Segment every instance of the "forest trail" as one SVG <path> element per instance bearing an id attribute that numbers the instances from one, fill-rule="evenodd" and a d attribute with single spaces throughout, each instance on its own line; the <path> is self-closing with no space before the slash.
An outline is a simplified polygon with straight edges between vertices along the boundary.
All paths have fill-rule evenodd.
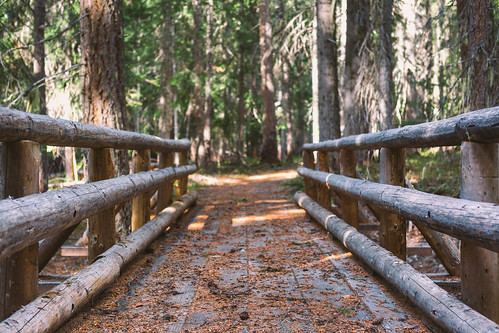
<path id="1" fill-rule="evenodd" d="M 212 185 L 200 188 L 198 204 L 182 217 L 180 221 L 157 240 L 145 254 L 141 254 L 112 286 L 57 332 L 205 332 L 226 331 L 231 332 L 403 332 L 426 332 L 426 329 L 410 307 L 398 300 L 403 296 L 393 294 L 362 267 L 337 243 L 330 240 L 326 232 L 313 222 L 293 203 L 291 190 L 279 184 L 296 176 L 294 169 L 264 173 L 252 176 L 224 176 L 217 177 L 194 175 L 195 180 Z"/>

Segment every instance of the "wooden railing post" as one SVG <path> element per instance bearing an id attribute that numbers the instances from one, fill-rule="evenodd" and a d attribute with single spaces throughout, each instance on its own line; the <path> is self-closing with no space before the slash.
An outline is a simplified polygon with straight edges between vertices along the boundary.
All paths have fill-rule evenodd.
<path id="1" fill-rule="evenodd" d="M 348 195 L 340 194 L 341 202 L 341 208 L 343 219 L 349 224 L 354 227 L 358 229 L 358 204 L 357 200 Z M 341 149 L 340 152 L 340 174 L 352 178 L 356 178 L 356 167 L 357 167 L 355 151 L 351 150 Z"/>
<path id="2" fill-rule="evenodd" d="M 305 187 L 305 191 L 306 193 L 312 200 L 317 201 L 317 196 L 316 183 L 312 180 L 305 178 L 304 181 Z M 303 166 L 310 169 L 315 170 L 315 160 L 314 156 L 313 151 L 309 150 L 303 150 Z"/>
<path id="3" fill-rule="evenodd" d="M 133 198 L 132 203 L 132 232 L 137 230 L 145 224 L 150 218 L 150 206 L 149 201 L 150 199 L 148 193 L 144 193 L 138 195 Z M 143 171 L 148 171 L 150 168 L 150 150 L 145 150 L 141 151 L 133 151 L 133 172 L 136 173 Z"/>
<path id="4" fill-rule="evenodd" d="M 461 269 L 462 299 L 467 304 L 492 320 L 499 323 L 499 254 L 474 245 L 467 241 L 461 241 Z M 478 201 L 499 203 L 499 144 L 486 144 L 463 142 L 461 148 L 461 185 L 460 198 Z"/>
<path id="5" fill-rule="evenodd" d="M 116 240 L 115 213 L 114 208 L 110 208 L 100 212 L 100 213 L 89 218 L 88 245 L 88 256 L 89 262 L 93 260 L 99 255 L 115 244 Z M 93 182 L 107 179 L 114 178 L 115 174 L 112 150 L 108 148 L 101 149 L 89 149 L 89 164 L 88 169 L 90 182 Z"/>
<path id="6" fill-rule="evenodd" d="M 406 220 L 396 214 L 390 213 L 383 211 L 380 221 L 380 245 L 387 249 L 400 259 L 406 260 Z M 395 149 L 387 148 L 380 149 L 380 183 L 399 186 L 404 186 L 405 182 L 405 148 L 399 148 Z"/>
<path id="7" fill-rule="evenodd" d="M 158 198 L 156 208 L 157 214 L 158 213 L 168 206 L 173 202 L 173 182 L 168 182 L 161 185 L 158 190 Z M 174 166 L 174 152 L 168 152 L 164 153 L 159 153 L 159 168 L 161 169 Z"/>
<path id="8" fill-rule="evenodd" d="M 188 179 L 188 177 L 180 178 L 177 182 L 177 198 L 187 193 Z M 188 162 L 188 156 L 189 152 L 188 150 L 177 153 L 179 154 L 179 166 L 186 165 Z"/>
<path id="9" fill-rule="evenodd" d="M 0 262 L 0 319 L 2 320 L 10 315 L 22 306 L 27 304 L 36 297 L 38 285 L 38 243 L 29 246 Z M 31 194 L 38 193 L 39 187 L 39 171 L 41 156 L 40 148 L 38 144 L 30 141 L 17 141 L 19 142 L 3 143 L 0 147 L 0 179 L 0 195 L 2 198 L 11 197 L 16 198 L 25 196 Z"/>
<path id="10" fill-rule="evenodd" d="M 331 194 L 330 189 L 327 185 L 323 184 L 319 184 L 317 187 L 317 201 L 320 205 L 328 210 L 331 210 Z M 329 172 L 329 151 L 318 151 L 318 157 L 319 171 Z"/>

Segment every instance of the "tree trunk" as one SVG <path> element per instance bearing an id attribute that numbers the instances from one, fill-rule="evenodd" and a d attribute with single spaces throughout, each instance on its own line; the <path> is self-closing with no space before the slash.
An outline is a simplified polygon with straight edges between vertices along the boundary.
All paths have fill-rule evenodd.
<path id="1" fill-rule="evenodd" d="M 204 110 L 204 105 L 202 89 L 203 59 L 202 44 L 203 46 L 202 31 L 202 13 L 201 0 L 192 0 L 194 27 L 193 45 L 192 48 L 194 63 L 193 73 L 194 87 L 191 96 L 190 106 L 191 110 L 191 122 L 192 136 L 195 137 L 192 154 L 196 162 L 199 162 L 199 149 L 203 150 L 204 134 Z M 200 154 L 204 156 L 204 150 Z"/>
<path id="2" fill-rule="evenodd" d="M 363 133 L 368 127 L 367 120 L 367 111 L 360 98 L 362 86 L 359 81 L 366 76 L 359 72 L 361 67 L 365 70 L 361 65 L 367 56 L 366 47 L 370 24 L 370 5 L 369 1 L 363 0 L 357 1 L 348 1 L 346 12 L 346 32 L 345 55 L 344 80 L 343 97 L 344 121 L 345 126 L 343 135 L 346 136 Z"/>
<path id="3" fill-rule="evenodd" d="M 311 45 L 311 59 L 312 93 L 312 105 L 311 103 L 312 111 L 312 142 L 316 143 L 320 141 L 319 134 L 319 80 L 318 55 L 317 34 L 316 34 L 318 23 L 317 21 L 318 15 L 314 12 L 318 9 L 314 7 L 313 28 L 312 38 L 310 39 Z"/>
<path id="4" fill-rule="evenodd" d="M 278 163 L 276 132 L 276 119 L 274 101 L 273 62 L 272 53 L 272 29 L 271 22 L 269 18 L 269 0 L 261 0 L 260 6 L 259 21 L 261 66 L 262 88 L 263 112 L 263 141 L 261 155 L 261 161 L 264 163 Z"/>
<path id="5" fill-rule="evenodd" d="M 380 41 L 379 74 L 378 79 L 380 94 L 379 106 L 380 112 L 380 130 L 386 130 L 393 127 L 393 88 L 392 65 L 392 42 L 391 38 L 392 26 L 392 18 L 393 0 L 380 0 L 381 10 Z"/>
<path id="6" fill-rule="evenodd" d="M 206 73 L 205 96 L 204 106 L 203 127 L 203 142 L 202 144 L 203 148 L 200 152 L 200 161 L 201 165 L 205 165 L 209 163 L 211 159 L 211 153 L 212 149 L 211 144 L 211 121 L 213 110 L 212 90 L 213 78 L 213 0 L 208 0 L 207 15 L 206 40 Z"/>
<path id="7" fill-rule="evenodd" d="M 38 82 L 46 77 L 45 71 L 45 43 L 43 42 L 45 37 L 46 2 L 45 0 L 35 0 L 34 5 L 34 19 L 33 36 L 34 48 L 33 61 L 34 81 Z M 44 192 L 48 190 L 48 171 L 49 167 L 48 162 L 47 150 L 45 146 L 41 147 L 42 158 L 42 162 L 39 175 L 39 187 L 40 191 Z M 38 86 L 38 95 L 39 113 L 43 115 L 47 115 L 46 100 L 46 87 L 44 82 Z"/>
<path id="8" fill-rule="evenodd" d="M 119 129 L 125 127 L 126 114 L 126 107 L 124 81 L 124 49 L 122 28 L 123 24 L 123 5 L 122 0 L 82 0 L 80 4 L 81 15 L 88 15 L 81 20 L 81 30 L 82 68 L 82 95 L 82 109 L 85 122 Z M 109 159 L 114 159 L 121 163 L 115 163 L 120 174 L 130 173 L 126 156 L 123 152 L 118 152 L 116 156 L 110 156 Z M 118 228 L 124 233 L 128 232 L 128 219 L 127 214 L 123 214 L 118 224 L 123 225 Z M 107 150 L 106 154 L 111 154 L 111 150 Z M 108 219 L 113 214 L 107 213 Z M 100 228 L 89 228 L 94 231 Z M 94 237 L 90 233 L 89 240 Z M 107 249 L 103 247 L 102 252 Z"/>
<path id="9" fill-rule="evenodd" d="M 171 3 L 168 3 L 165 7 L 164 15 L 165 17 L 163 33 L 162 39 L 160 45 L 161 46 L 160 53 L 162 61 L 161 62 L 161 86 L 158 107 L 161 113 L 158 122 L 160 136 L 167 139 L 172 139 L 173 115 L 172 107 L 174 94 L 173 91 L 172 84 L 174 65 L 174 57 L 173 53 L 174 49 L 173 40 L 174 39 L 173 32 L 173 7 Z"/>

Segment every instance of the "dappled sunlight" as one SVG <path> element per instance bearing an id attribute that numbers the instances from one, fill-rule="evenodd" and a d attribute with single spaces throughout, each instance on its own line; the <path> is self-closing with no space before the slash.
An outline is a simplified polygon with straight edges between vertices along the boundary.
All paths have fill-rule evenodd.
<path id="1" fill-rule="evenodd" d="M 272 210 L 270 213 L 262 215 L 252 215 L 246 216 L 236 217 L 232 219 L 232 226 L 241 226 L 250 224 L 258 222 L 262 222 L 274 220 L 279 220 L 289 218 L 293 218 L 300 215 L 304 214 L 303 210 L 299 209 L 291 208 L 293 209 L 288 209 Z"/>
<path id="2" fill-rule="evenodd" d="M 258 181 L 265 180 L 267 181 L 285 179 L 292 179 L 296 177 L 298 173 L 294 170 L 284 170 L 282 171 L 258 175 L 249 176 L 248 179 L 254 181 L 254 180 Z"/>
<path id="3" fill-rule="evenodd" d="M 232 185 L 236 185 L 247 184 L 242 177 L 234 176 L 217 176 L 197 174 L 193 174 L 189 176 L 189 180 L 191 180 L 201 185 L 208 186 Z"/>
<path id="4" fill-rule="evenodd" d="M 188 229 L 189 230 L 191 231 L 200 230 L 203 228 L 208 217 L 208 215 L 199 215 L 198 217 L 197 215 L 195 222 L 189 224 Z"/>
<path id="5" fill-rule="evenodd" d="M 344 259 L 352 257 L 352 253 L 350 252 L 345 253 L 339 254 L 327 256 L 319 260 L 319 262 L 327 261 L 331 261 Z"/>

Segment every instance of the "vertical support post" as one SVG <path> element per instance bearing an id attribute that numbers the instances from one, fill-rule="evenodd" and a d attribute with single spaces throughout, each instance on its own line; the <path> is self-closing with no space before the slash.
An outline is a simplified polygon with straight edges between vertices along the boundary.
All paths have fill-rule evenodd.
<path id="1" fill-rule="evenodd" d="M 406 221 L 397 215 L 383 211 L 380 221 L 380 245 L 391 252 L 400 259 L 406 260 Z M 382 148 L 380 152 L 380 183 L 399 186 L 404 186 L 405 182 L 405 148 L 395 149 L 389 148 Z"/>
<path id="2" fill-rule="evenodd" d="M 188 178 L 187 176 L 185 177 L 177 180 L 177 197 L 179 197 L 187 193 Z M 186 165 L 188 162 L 188 153 L 189 153 L 186 149 L 186 151 L 179 152 L 179 166 Z"/>
<path id="3" fill-rule="evenodd" d="M 340 194 L 341 202 L 341 209 L 343 218 L 347 223 L 356 228 L 358 228 L 358 204 L 357 200 L 348 195 Z M 357 167 L 355 151 L 351 150 L 341 149 L 340 152 L 340 174 L 352 178 L 356 178 L 356 167 Z"/>
<path id="4" fill-rule="evenodd" d="M 132 203 L 132 232 L 137 230 L 145 224 L 149 220 L 150 212 L 149 196 L 146 192 L 138 195 L 133 198 Z M 134 151 L 133 156 L 133 172 L 136 173 L 143 171 L 148 171 L 150 166 L 150 150 L 144 150 L 142 151 Z"/>
<path id="5" fill-rule="evenodd" d="M 312 180 L 306 178 L 304 179 L 305 187 L 305 191 L 310 198 L 315 201 L 317 201 L 317 196 L 316 183 Z M 303 150 L 303 163 L 304 167 L 314 170 L 315 170 L 315 160 L 314 156 L 313 151 L 307 150 Z"/>
<path id="6" fill-rule="evenodd" d="M 320 205 L 328 210 L 331 210 L 331 195 L 330 190 L 328 186 L 324 184 L 319 184 L 317 188 L 317 201 Z M 319 171 L 329 172 L 329 152 L 325 151 L 318 151 L 318 157 Z"/>
<path id="7" fill-rule="evenodd" d="M 167 182 L 159 186 L 158 190 L 157 213 L 159 213 L 165 208 L 171 204 L 173 200 L 173 182 Z M 174 152 L 168 152 L 164 153 L 159 153 L 159 168 L 163 169 L 168 167 L 172 167 L 174 164 Z"/>
<path id="8" fill-rule="evenodd" d="M 472 244 L 466 241 L 461 242 L 461 277 L 462 299 L 468 305 L 499 324 L 499 254 Z M 463 142 L 461 148 L 461 184 L 460 197 L 469 200 L 499 203 L 499 144 L 486 144 L 467 142 Z"/>
<path id="9" fill-rule="evenodd" d="M 89 225 L 88 236 L 89 240 L 88 245 L 88 258 L 90 262 L 102 253 L 114 245 L 116 241 L 116 233 L 114 208 L 109 208 L 89 218 Z M 89 162 L 88 169 L 90 182 L 93 182 L 107 179 L 114 178 L 115 174 L 112 150 L 107 148 L 101 149 L 89 149 Z"/>
<path id="10" fill-rule="evenodd" d="M 34 299 L 37 295 L 38 281 L 38 243 L 29 246 L 0 262 L 0 320 L 6 318 L 21 307 Z M 36 143 L 28 141 L 19 141 L 10 143 L 3 143 L 0 149 L 0 178 L 4 178 L 0 182 L 0 196 L 16 198 L 39 192 L 39 171 L 41 159 L 41 153 L 40 146 Z"/>

